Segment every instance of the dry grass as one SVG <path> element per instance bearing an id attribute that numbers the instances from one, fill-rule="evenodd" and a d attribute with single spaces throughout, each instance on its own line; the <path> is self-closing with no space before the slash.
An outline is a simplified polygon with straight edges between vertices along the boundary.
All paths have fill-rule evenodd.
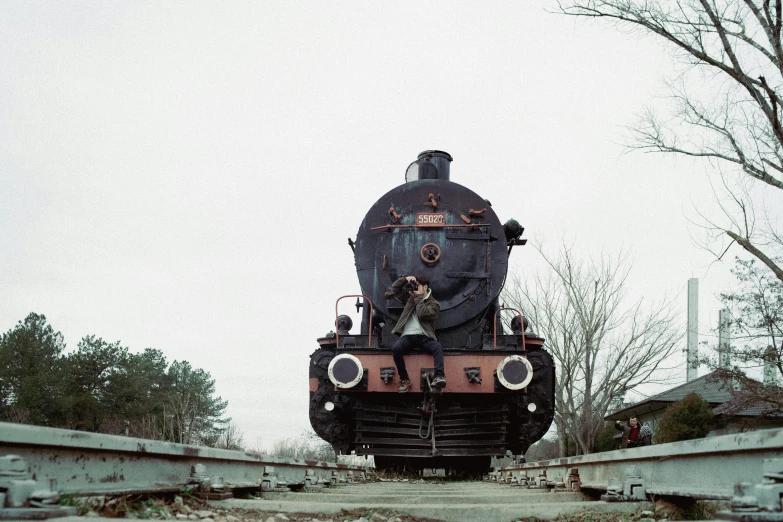
<path id="1" fill-rule="evenodd" d="M 248 510 L 235 508 L 229 509 L 208 505 L 207 502 L 191 495 L 186 490 L 179 495 L 170 495 L 162 497 L 152 496 L 127 495 L 112 497 L 103 496 L 85 497 L 63 496 L 61 504 L 78 507 L 79 516 L 94 513 L 102 517 L 159 520 L 175 520 L 177 514 L 191 515 L 206 511 L 214 513 L 211 519 L 217 522 L 231 517 L 239 522 L 264 521 L 280 513 L 276 511 Z M 399 514 L 391 510 L 383 509 L 359 509 L 331 514 L 291 513 L 284 514 L 290 522 L 311 522 L 315 519 L 322 522 L 352 522 L 363 517 L 369 521 L 374 514 L 380 515 L 390 522 L 441 522 L 435 519 Z"/>
<path id="2" fill-rule="evenodd" d="M 716 511 L 727 508 L 725 503 L 710 501 L 696 501 L 687 506 L 678 506 L 670 502 L 658 500 L 654 502 L 652 514 L 648 512 L 628 513 L 601 513 L 587 511 L 558 517 L 555 522 L 639 522 L 643 520 L 672 521 L 695 520 L 712 520 Z"/>

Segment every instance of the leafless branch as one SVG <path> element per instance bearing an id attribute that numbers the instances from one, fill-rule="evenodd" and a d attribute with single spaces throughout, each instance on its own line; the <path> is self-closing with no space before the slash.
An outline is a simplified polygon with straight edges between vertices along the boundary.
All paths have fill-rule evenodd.
<path id="1" fill-rule="evenodd" d="M 680 77 L 682 88 L 673 88 L 670 100 L 675 108 L 671 118 L 661 119 L 651 111 L 644 112 L 638 125 L 630 126 L 632 139 L 628 149 L 649 152 L 672 153 L 706 160 L 722 177 L 729 171 L 741 177 L 756 181 L 775 191 L 783 189 L 783 44 L 781 38 L 783 23 L 783 1 L 777 0 L 558 0 L 555 13 L 612 22 L 622 29 L 655 35 L 677 51 L 684 64 Z M 762 230 L 753 229 L 752 212 L 757 199 L 733 197 L 732 188 L 724 182 L 723 194 L 729 196 L 728 207 L 718 200 L 729 221 L 722 224 L 711 218 L 704 221 L 707 237 L 719 245 L 712 249 L 720 259 L 735 242 L 760 260 L 781 278 L 783 271 L 776 260 L 783 256 L 783 244 L 778 240 L 781 236 L 773 220 L 767 220 Z M 697 208 L 700 217 L 706 216 Z"/>
<path id="2" fill-rule="evenodd" d="M 581 260 L 568 245 L 563 245 L 560 251 L 551 255 L 539 249 L 548 266 L 546 271 L 525 279 L 513 276 L 503 298 L 521 311 L 529 318 L 539 334 L 547 339 L 546 345 L 555 358 L 560 378 L 556 390 L 556 422 L 559 429 L 573 439 L 584 454 L 592 450 L 597 434 L 604 425 L 603 418 L 612 404 L 632 389 L 655 378 L 665 362 L 677 349 L 681 336 L 674 324 L 675 306 L 669 302 L 647 306 L 644 300 L 630 301 L 626 292 L 631 263 L 626 254 L 592 260 Z"/>

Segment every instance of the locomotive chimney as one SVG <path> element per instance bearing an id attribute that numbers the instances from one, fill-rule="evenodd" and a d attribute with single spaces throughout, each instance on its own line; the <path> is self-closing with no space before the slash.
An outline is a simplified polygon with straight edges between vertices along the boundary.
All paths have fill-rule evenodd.
<path id="1" fill-rule="evenodd" d="M 417 159 L 418 167 L 418 179 L 431 179 L 450 180 L 450 162 L 454 159 L 447 152 L 435 150 L 428 150 L 419 154 Z"/>

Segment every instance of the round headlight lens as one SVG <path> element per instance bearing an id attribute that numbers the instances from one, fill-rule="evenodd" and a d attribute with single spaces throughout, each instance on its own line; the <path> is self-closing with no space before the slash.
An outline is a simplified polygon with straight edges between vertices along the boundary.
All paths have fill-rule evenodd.
<path id="1" fill-rule="evenodd" d="M 355 356 L 348 354 L 340 354 L 333 358 L 328 367 L 328 376 L 331 382 L 339 388 L 346 389 L 356 386 L 361 380 L 363 376 L 363 370 L 361 362 Z"/>
<path id="2" fill-rule="evenodd" d="M 497 371 L 498 379 L 503 386 L 510 390 L 519 390 L 527 386 L 532 379 L 533 373 L 532 364 L 525 358 L 518 355 L 512 355 L 503 359 L 498 366 Z"/>

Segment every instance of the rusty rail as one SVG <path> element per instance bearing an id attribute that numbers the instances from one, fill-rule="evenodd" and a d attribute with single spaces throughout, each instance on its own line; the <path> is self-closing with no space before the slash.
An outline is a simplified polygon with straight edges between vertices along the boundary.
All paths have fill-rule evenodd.
<path id="1" fill-rule="evenodd" d="M 627 492 L 640 486 L 645 494 L 721 500 L 732 499 L 737 483 L 761 484 L 770 473 L 780 475 L 783 469 L 783 429 L 769 429 L 751 432 L 606 452 L 546 461 L 494 468 L 486 479 L 505 483 L 526 486 L 534 485 L 548 487 L 560 486 L 568 489 L 616 492 L 621 490 Z"/>
<path id="2" fill-rule="evenodd" d="M 235 488 L 260 488 L 265 482 L 272 487 L 281 484 L 298 485 L 336 480 L 342 481 L 363 475 L 366 470 L 362 467 L 319 461 L 278 458 L 252 452 L 234 451 L 111 435 L 6 423 L 0 423 L 0 468 L 7 468 L 15 473 L 23 471 L 45 489 L 54 483 L 59 494 L 115 494 L 175 491 L 194 483 L 211 486 L 200 489 L 223 491 Z M 27 469 L 18 469 L 22 460 Z M 11 462 L 10 456 L 20 457 Z"/>

